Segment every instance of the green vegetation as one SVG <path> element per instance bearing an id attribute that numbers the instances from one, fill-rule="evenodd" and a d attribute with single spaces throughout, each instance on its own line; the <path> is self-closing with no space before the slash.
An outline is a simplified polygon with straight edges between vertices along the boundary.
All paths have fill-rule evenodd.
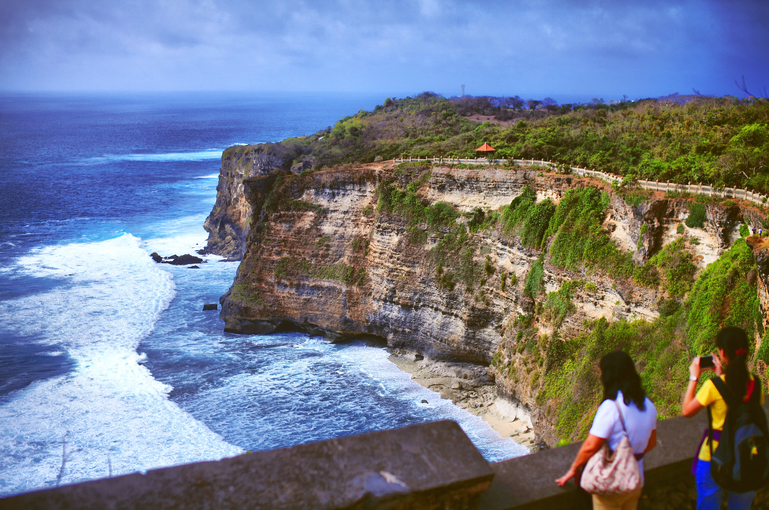
<path id="1" fill-rule="evenodd" d="M 592 420 L 592 412 L 601 400 L 601 385 L 595 366 L 601 356 L 616 349 L 624 349 L 635 360 L 647 393 L 657 408 L 662 419 L 680 414 L 680 398 L 690 357 L 714 351 L 714 336 L 721 327 L 734 325 L 744 328 L 751 338 L 754 334 L 769 336 L 762 328 L 755 278 L 751 280 L 750 272 L 756 270 L 752 250 L 743 239 L 738 239 L 734 246 L 708 267 L 694 283 L 691 255 L 685 248 L 685 238 L 679 238 L 668 245 L 644 266 L 654 268 L 661 283 L 672 297 L 658 302 L 660 318 L 653 322 L 624 320 L 610 323 L 605 319 L 584 323 L 582 332 L 572 339 L 561 338 L 557 330 L 547 343 L 546 352 L 531 355 L 527 364 L 543 358 L 547 361 L 544 382 L 536 397 L 537 403 L 542 406 L 550 401 L 549 410 L 556 422 L 556 430 L 560 439 L 574 440 L 585 437 Z M 571 297 L 582 281 L 567 282 L 556 292 L 549 293 L 543 307 L 543 319 L 548 320 L 557 328 L 573 309 Z M 755 357 L 766 361 L 769 357 L 769 342 L 765 342 Z M 686 296 L 683 306 L 678 301 Z"/>
<path id="2" fill-rule="evenodd" d="M 381 212 L 394 213 L 405 217 L 410 225 L 427 224 L 432 229 L 452 225 L 460 215 L 453 208 L 444 202 L 440 202 L 430 205 L 424 200 L 420 198 L 417 192 L 429 179 L 430 171 L 425 171 L 415 180 L 409 183 L 405 190 L 399 188 L 393 182 L 384 182 L 377 187 L 378 204 L 376 209 Z"/>
<path id="3" fill-rule="evenodd" d="M 242 283 L 239 283 L 234 285 L 230 296 L 233 301 L 244 304 L 247 306 L 258 307 L 265 306 L 266 302 L 258 294 L 254 294 L 252 290 L 246 285 Z"/>
<path id="4" fill-rule="evenodd" d="M 702 228 L 706 220 L 707 220 L 706 209 L 704 205 L 698 202 L 690 203 L 690 213 L 685 221 L 686 225 L 690 228 Z"/>
<path id="5" fill-rule="evenodd" d="M 542 258 L 539 258 L 531 267 L 524 282 L 524 294 L 525 294 L 533 298 L 538 295 L 543 288 L 544 267 Z"/>
<path id="6" fill-rule="evenodd" d="M 750 231 L 749 227 L 745 224 L 744 223 L 739 225 L 739 232 L 741 237 L 749 237 L 750 235 Z"/>
<path id="7" fill-rule="evenodd" d="M 600 270 L 614 278 L 629 278 L 633 273 L 632 254 L 621 252 L 611 240 L 609 233 L 602 229 L 602 224 L 609 199 L 607 194 L 594 187 L 579 189 L 570 189 L 560 201 L 550 221 L 544 238 L 554 235 L 549 251 L 551 263 L 556 266 L 576 271 L 580 270 L 583 266 Z"/>
<path id="8" fill-rule="evenodd" d="M 655 287 L 662 283 L 663 287 L 671 296 L 682 297 L 690 290 L 694 282 L 694 277 L 697 268 L 693 261 L 693 255 L 686 249 L 685 238 L 679 238 L 664 246 L 662 250 L 653 257 L 643 266 L 634 270 L 634 277 L 637 283 L 651 287 Z"/>
<path id="9" fill-rule="evenodd" d="M 544 304 L 545 314 L 545 318 L 551 322 L 555 328 L 559 328 L 566 317 L 576 309 L 571 299 L 575 290 L 584 286 L 585 282 L 581 280 L 572 280 L 564 283 L 558 291 L 548 293 Z"/>
<path id="10" fill-rule="evenodd" d="M 345 264 L 341 262 L 333 265 L 316 265 L 307 260 L 288 257 L 282 257 L 278 262 L 274 270 L 275 277 L 280 279 L 295 278 L 299 278 L 305 276 L 315 279 L 319 279 L 336 280 L 341 281 L 347 285 L 364 286 L 368 280 L 367 274 L 365 269 L 361 267 L 357 268 Z"/>
<path id="11" fill-rule="evenodd" d="M 627 204 L 633 207 L 636 207 L 640 205 L 651 197 L 651 191 L 644 190 L 635 188 L 629 189 L 624 188 L 620 191 L 620 195 Z M 632 173 L 629 177 L 633 178 Z M 623 185 L 625 184 L 623 180 Z"/>
<path id="12" fill-rule="evenodd" d="M 686 376 L 690 357 L 676 333 L 679 315 L 667 318 L 661 318 L 653 323 L 642 321 L 629 322 L 621 321 L 610 323 L 604 318 L 584 325 L 585 331 L 571 340 L 562 340 L 556 336 L 550 340 L 549 352 L 556 355 L 557 363 L 550 362 L 543 387 L 536 396 L 537 403 L 544 407 L 545 403 L 550 402 L 549 408 L 556 421 L 556 432 L 559 438 L 573 440 L 586 437 L 593 418 L 593 412 L 602 398 L 602 387 L 596 365 L 601 356 L 618 348 L 629 353 L 639 368 L 644 386 L 650 399 L 654 402 L 660 417 L 665 418 L 680 414 L 681 382 Z"/>
<path id="13" fill-rule="evenodd" d="M 690 344 L 696 354 L 706 354 L 714 349 L 713 341 L 718 330 L 725 326 L 738 326 L 743 328 L 751 339 L 757 330 L 760 336 L 764 334 L 758 304 L 758 299 L 755 281 L 751 284 L 747 274 L 756 267 L 752 250 L 743 239 L 738 239 L 730 250 L 722 254 L 720 258 L 710 264 L 697 281 L 691 293 L 691 298 L 687 305 L 687 332 Z"/>
<path id="14" fill-rule="evenodd" d="M 494 157 L 514 159 L 548 159 L 563 169 L 565 164 L 600 170 L 622 176 L 624 184 L 639 179 L 685 184 L 689 182 L 751 189 L 765 194 L 769 193 L 769 174 L 761 169 L 769 168 L 769 101 L 739 101 L 734 98 L 686 97 L 651 99 L 607 105 L 599 102 L 583 105 L 550 105 L 546 108 L 536 101 L 526 110 L 523 101 L 512 101 L 508 98 L 477 98 L 467 97 L 447 99 L 431 93 L 424 93 L 418 96 L 386 101 L 370 112 L 361 111 L 313 135 L 289 139 L 277 144 L 230 147 L 223 158 L 242 157 L 255 150 L 283 161 L 282 169 L 287 171 L 292 163 L 309 161 L 314 169 L 402 157 L 475 157 L 475 149 L 486 141 L 497 149 Z M 490 114 L 501 120 L 518 120 L 509 126 L 491 122 L 479 123 L 466 118 L 475 113 Z M 633 207 L 643 200 L 642 195 L 631 195 L 627 200 Z"/>
<path id="15" fill-rule="evenodd" d="M 643 245 L 643 236 L 648 230 L 648 224 L 645 223 L 641 225 L 639 238 L 637 242 L 637 248 L 640 249 Z"/>

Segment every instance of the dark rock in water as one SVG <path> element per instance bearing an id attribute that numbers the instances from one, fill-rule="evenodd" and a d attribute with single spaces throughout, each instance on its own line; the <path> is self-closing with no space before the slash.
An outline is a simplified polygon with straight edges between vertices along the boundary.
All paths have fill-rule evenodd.
<path id="1" fill-rule="evenodd" d="M 209 303 L 211 304 L 204 304 L 203 311 L 216 310 L 218 309 L 218 304 L 214 303 Z"/>
<path id="2" fill-rule="evenodd" d="M 426 403 L 424 404 L 428 403 L 428 401 L 424 399 L 423 400 L 422 398 L 421 403 Z"/>
<path id="3" fill-rule="evenodd" d="M 154 252 L 149 256 L 157 263 L 161 263 L 162 262 L 162 258 L 158 253 Z"/>
<path id="4" fill-rule="evenodd" d="M 196 265 L 191 265 L 193 266 L 188 266 L 188 269 L 200 269 L 200 267 Z"/>
<path id="5" fill-rule="evenodd" d="M 196 253 L 198 253 L 200 255 L 206 255 L 207 253 L 205 248 L 197 250 L 196 249 Z"/>
<path id="6" fill-rule="evenodd" d="M 186 265 L 202 263 L 204 259 L 188 254 L 184 254 L 186 255 L 178 256 L 174 255 L 163 260 L 164 263 L 168 263 L 174 265 Z"/>

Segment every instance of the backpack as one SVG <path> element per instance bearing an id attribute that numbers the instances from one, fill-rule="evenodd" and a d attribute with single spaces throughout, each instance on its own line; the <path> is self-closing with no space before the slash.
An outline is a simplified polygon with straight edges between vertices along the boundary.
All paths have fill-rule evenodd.
<path id="1" fill-rule="evenodd" d="M 727 405 L 727 411 L 719 443 L 714 452 L 712 442 L 712 416 L 708 406 L 710 448 L 711 452 L 711 474 L 717 485 L 729 491 L 740 493 L 755 491 L 769 484 L 769 432 L 765 413 L 760 404 L 761 386 L 760 380 L 754 376 L 755 385 L 747 402 L 734 396 L 720 377 L 715 377 L 711 379 Z"/>

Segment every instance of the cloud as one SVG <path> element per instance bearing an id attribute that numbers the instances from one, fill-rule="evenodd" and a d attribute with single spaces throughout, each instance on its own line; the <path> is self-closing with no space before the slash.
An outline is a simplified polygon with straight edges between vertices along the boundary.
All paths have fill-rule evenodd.
<path id="1" fill-rule="evenodd" d="M 690 90 L 691 86 L 714 93 L 737 93 L 726 86 L 742 73 L 769 85 L 766 51 L 769 4 L 763 1 L 743 2 L 678 0 L 623 3 L 599 0 L 490 1 L 448 0 L 328 0 L 321 3 L 296 0 L 276 2 L 237 0 L 129 0 L 119 3 L 90 0 L 31 0 L 0 6 L 0 89 L 69 88 L 315 90 L 447 91 L 457 93 L 461 82 L 473 93 L 538 93 L 549 95 L 560 93 L 651 95 Z"/>

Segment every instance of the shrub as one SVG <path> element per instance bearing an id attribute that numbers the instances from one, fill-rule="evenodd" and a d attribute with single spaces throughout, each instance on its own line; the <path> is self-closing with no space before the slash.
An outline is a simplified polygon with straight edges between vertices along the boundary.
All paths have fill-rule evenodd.
<path id="1" fill-rule="evenodd" d="M 691 293 L 691 297 L 686 305 L 688 309 L 687 320 L 688 338 L 694 354 L 705 354 L 713 350 L 715 336 L 720 328 L 728 326 L 739 326 L 747 332 L 749 338 L 753 337 L 757 329 L 761 332 L 762 325 L 756 286 L 748 281 L 747 275 L 755 266 L 753 252 L 744 239 L 738 239 L 733 246 L 718 259 L 710 264 L 697 281 Z"/>
<path id="2" fill-rule="evenodd" d="M 637 243 L 637 248 L 640 249 L 643 245 L 643 236 L 648 230 L 648 224 L 644 223 L 641 226 L 640 230 L 640 234 Z"/>
<path id="3" fill-rule="evenodd" d="M 685 242 L 684 238 L 679 238 L 664 246 L 662 250 L 649 261 L 649 263 L 656 265 L 664 278 L 663 285 L 670 294 L 672 296 L 682 297 L 689 291 L 694 283 L 694 276 L 697 268 L 693 261 L 693 255 L 685 249 Z"/>
<path id="4" fill-rule="evenodd" d="M 526 278 L 524 286 L 524 293 L 530 297 L 534 298 L 543 289 L 542 285 L 544 274 L 543 260 L 540 258 L 532 265 Z"/>
<path id="5" fill-rule="evenodd" d="M 690 204 L 690 213 L 685 221 L 686 225 L 690 228 L 702 228 L 704 224 L 707 219 L 706 209 L 704 205 L 698 202 L 694 202 Z"/>
<path id="6" fill-rule="evenodd" d="M 487 275 L 491 275 L 495 272 L 495 268 L 492 262 L 490 257 L 487 255 L 485 259 L 484 266 L 484 270 Z"/>
<path id="7" fill-rule="evenodd" d="M 739 231 L 741 237 L 746 237 L 750 236 L 750 231 L 749 227 L 745 224 L 743 223 L 744 224 L 740 224 Z"/>

